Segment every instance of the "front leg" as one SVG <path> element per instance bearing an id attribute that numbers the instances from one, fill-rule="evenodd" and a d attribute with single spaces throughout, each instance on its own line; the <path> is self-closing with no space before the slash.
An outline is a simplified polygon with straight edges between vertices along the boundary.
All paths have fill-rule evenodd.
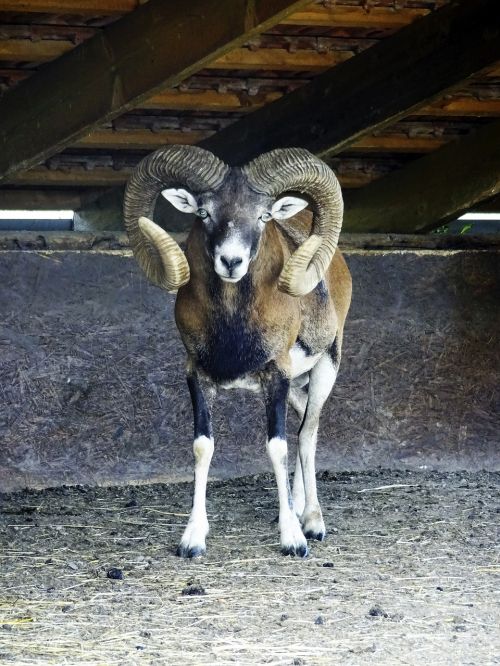
<path id="1" fill-rule="evenodd" d="M 287 400 L 289 389 L 289 381 L 285 374 L 272 362 L 262 377 L 262 383 L 266 405 L 268 432 L 267 450 L 273 466 L 277 482 L 279 502 L 279 520 L 281 552 L 286 555 L 297 555 L 304 557 L 308 554 L 307 543 L 295 512 L 289 482 L 288 471 L 286 428 Z"/>
<path id="2" fill-rule="evenodd" d="M 206 508 L 206 488 L 209 468 L 214 449 L 214 442 L 212 430 L 210 409 L 215 393 L 215 387 L 207 381 L 202 381 L 195 369 L 188 372 L 187 380 L 193 406 L 194 424 L 194 438 L 193 449 L 195 461 L 194 482 L 194 493 L 192 509 L 190 517 L 177 550 L 177 556 L 191 558 L 203 555 L 206 551 L 205 540 L 209 530 Z"/>

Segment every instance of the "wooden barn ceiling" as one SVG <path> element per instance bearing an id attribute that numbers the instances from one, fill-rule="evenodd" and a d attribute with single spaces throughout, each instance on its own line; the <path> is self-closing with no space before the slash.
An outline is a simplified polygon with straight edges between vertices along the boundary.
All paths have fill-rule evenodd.
<path id="1" fill-rule="evenodd" d="M 167 0 L 0 0 L 0 207 L 79 207 L 108 189 L 123 185 L 137 161 L 159 146 L 171 143 L 202 144 L 233 163 L 244 162 L 258 152 L 282 145 L 303 145 L 330 162 L 359 215 L 351 220 L 353 229 L 398 230 L 395 220 L 384 223 L 383 203 L 411 177 L 419 179 L 421 197 L 436 169 L 446 171 L 458 160 L 466 173 L 473 169 L 479 182 L 462 197 L 450 192 L 453 205 L 442 212 L 444 218 L 498 193 L 500 124 L 500 10 L 493 0 L 336 0 L 320 2 L 273 0 L 187 0 L 183 3 Z M 412 231 L 428 227 L 429 212 L 409 223 Z M 378 204 L 370 223 L 365 216 L 375 198 Z M 248 5 L 254 6 L 254 16 L 248 16 Z"/>

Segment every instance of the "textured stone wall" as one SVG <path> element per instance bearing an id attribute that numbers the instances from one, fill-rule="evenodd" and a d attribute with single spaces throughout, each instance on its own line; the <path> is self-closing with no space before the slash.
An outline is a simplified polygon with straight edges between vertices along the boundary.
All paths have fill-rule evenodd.
<path id="1" fill-rule="evenodd" d="M 127 252 L 4 252 L 0 252 L 0 490 L 67 483 L 116 483 L 191 478 L 191 408 L 183 374 L 184 354 L 173 320 L 174 298 L 147 284 Z M 376 467 L 459 469 L 500 469 L 499 333 L 500 251 L 435 252 L 410 249 L 404 251 L 356 250 L 345 253 L 355 282 L 353 303 L 345 335 L 344 353 L 338 382 L 324 412 L 318 453 L 319 467 L 335 470 L 366 469 Z M 222 391 L 215 410 L 216 451 L 211 472 L 216 478 L 270 469 L 266 459 L 263 406 L 257 395 Z M 290 445 L 295 446 L 296 418 L 289 417 Z"/>

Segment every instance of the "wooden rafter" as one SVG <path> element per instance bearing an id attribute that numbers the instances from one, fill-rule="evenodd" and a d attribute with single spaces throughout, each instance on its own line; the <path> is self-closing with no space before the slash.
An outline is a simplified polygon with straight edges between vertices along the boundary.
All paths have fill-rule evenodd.
<path id="1" fill-rule="evenodd" d="M 187 6 L 174 0 L 151 0 L 112 24 L 79 46 L 41 68 L 37 73 L 0 98 L 0 180 L 33 166 L 77 141 L 98 126 L 134 107 L 166 87 L 173 86 L 282 20 L 289 14 L 308 4 L 303 0 L 190 0 Z"/>
<path id="2" fill-rule="evenodd" d="M 457 86 L 469 77 L 500 59 L 500 40 L 497 32 L 489 27 L 500 24 L 500 4 L 495 0 L 465 0 L 460 3 L 452 3 L 402 29 L 395 34 L 316 78 L 310 83 L 231 125 L 201 144 L 230 162 L 242 163 L 258 154 L 277 147 L 295 145 L 306 147 L 324 157 L 333 155 L 375 130 L 430 105 L 447 90 Z"/>
<path id="3" fill-rule="evenodd" d="M 351 232 L 381 232 L 412 233 L 427 230 L 459 215 L 481 201 L 494 196 L 500 192 L 500 120 L 480 128 L 475 134 L 452 143 L 439 150 L 412 162 L 401 169 L 348 196 L 345 210 L 344 229 Z"/>

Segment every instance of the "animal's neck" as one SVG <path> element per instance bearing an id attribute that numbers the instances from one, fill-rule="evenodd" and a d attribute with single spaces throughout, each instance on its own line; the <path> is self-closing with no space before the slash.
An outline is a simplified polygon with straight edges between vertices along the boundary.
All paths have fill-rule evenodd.
<path id="1" fill-rule="evenodd" d="M 188 247 L 188 261 L 192 252 L 192 258 L 190 262 L 191 272 L 191 285 L 206 291 L 206 298 L 215 305 L 225 311 L 243 314 L 246 309 L 250 310 L 254 306 L 256 298 L 261 299 L 268 290 L 275 289 L 284 261 L 284 249 L 280 235 L 272 222 L 266 226 L 262 236 L 257 254 L 250 263 L 248 273 L 237 283 L 224 282 L 214 271 L 213 260 L 205 250 L 203 234 L 201 230 L 194 230 L 190 237 Z"/>

